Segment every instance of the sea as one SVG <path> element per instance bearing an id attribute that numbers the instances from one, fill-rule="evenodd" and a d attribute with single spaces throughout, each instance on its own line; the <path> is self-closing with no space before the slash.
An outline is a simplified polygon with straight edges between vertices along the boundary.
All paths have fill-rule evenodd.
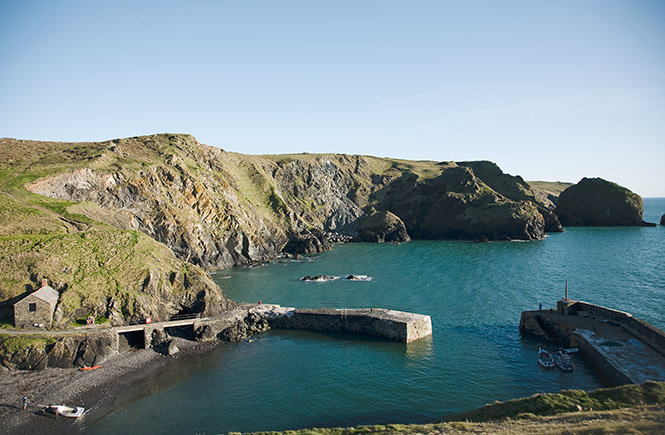
<path id="1" fill-rule="evenodd" d="M 665 330 L 665 226 L 632 228 L 620 227 L 570 228 L 537 241 L 474 243 L 462 241 L 415 241 L 399 244 L 344 244 L 322 254 L 298 259 L 280 259 L 262 266 L 218 271 L 212 275 L 228 297 L 237 302 L 270 303 L 303 308 L 329 307 L 346 308 L 380 307 L 431 315 L 433 335 L 406 345 L 358 334 L 273 330 L 239 343 L 224 343 L 204 355 L 176 359 L 163 370 L 125 390 L 110 404 L 93 409 L 77 427 L 82 433 L 206 434 L 399 423 L 426 423 L 440 421 L 444 416 L 477 408 L 488 403 L 566 389 L 593 389 L 605 386 L 578 356 L 573 356 L 575 370 L 571 373 L 542 369 L 535 360 L 539 346 L 555 351 L 559 344 L 518 332 L 521 311 L 554 307 L 563 296 L 568 280 L 569 297 L 626 311 Z M 644 198 L 644 220 L 657 223 L 665 212 L 665 198 Z M 330 282 L 302 282 L 304 275 L 329 275 L 341 278 Z M 342 278 L 352 274 L 369 276 L 369 281 L 349 281 Z"/>

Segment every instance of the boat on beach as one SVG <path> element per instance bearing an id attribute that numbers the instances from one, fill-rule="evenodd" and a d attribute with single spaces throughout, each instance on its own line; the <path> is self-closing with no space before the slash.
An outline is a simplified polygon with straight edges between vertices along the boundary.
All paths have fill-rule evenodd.
<path id="1" fill-rule="evenodd" d="M 551 354 L 547 351 L 541 348 L 539 348 L 538 353 L 538 362 L 542 367 L 547 368 L 552 368 L 555 366 L 555 362 Z"/>
<path id="2" fill-rule="evenodd" d="M 44 412 L 50 413 L 58 416 L 73 418 L 77 418 L 82 416 L 86 409 L 82 407 L 75 407 L 64 405 L 48 405 L 44 408 Z"/>

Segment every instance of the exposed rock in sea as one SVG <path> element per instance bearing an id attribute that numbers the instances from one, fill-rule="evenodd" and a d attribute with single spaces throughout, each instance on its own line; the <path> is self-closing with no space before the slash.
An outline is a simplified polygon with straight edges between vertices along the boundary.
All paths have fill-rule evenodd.
<path id="1" fill-rule="evenodd" d="M 337 276 L 319 275 L 315 275 L 317 276 L 305 276 L 301 278 L 301 281 L 320 282 L 324 282 L 333 281 L 339 279 L 339 277 Z"/>
<path id="2" fill-rule="evenodd" d="M 655 225 L 643 222 L 643 207 L 642 198 L 626 188 L 600 178 L 583 178 L 579 183 L 568 188 L 561 193 L 555 212 L 563 226 L 646 226 Z"/>
<path id="3" fill-rule="evenodd" d="M 661 217 L 660 224 L 661 225 L 665 225 L 665 214 Z"/>

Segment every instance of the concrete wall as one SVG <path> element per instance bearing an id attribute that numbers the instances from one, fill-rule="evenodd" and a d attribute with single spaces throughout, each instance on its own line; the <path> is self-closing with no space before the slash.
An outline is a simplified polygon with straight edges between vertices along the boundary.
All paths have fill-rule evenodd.
<path id="1" fill-rule="evenodd" d="M 32 295 L 29 295 L 14 305 L 14 311 L 15 327 L 20 328 L 28 328 L 33 327 L 33 324 L 43 324 L 47 327 L 51 327 L 52 318 L 54 307 L 49 303 L 39 298 Z M 36 311 L 33 312 L 29 311 L 29 304 L 32 303 L 36 304 Z"/>
<path id="2" fill-rule="evenodd" d="M 565 322 L 565 317 L 549 316 L 543 315 L 544 311 L 526 311 L 522 313 L 520 321 L 520 331 L 530 333 L 551 340 L 555 340 L 560 342 L 567 346 L 571 346 L 571 337 L 575 329 L 569 322 Z"/>
<path id="3" fill-rule="evenodd" d="M 621 325 L 631 333 L 636 336 L 663 355 L 665 355 L 665 333 L 659 329 L 642 320 L 635 318 L 629 313 L 600 306 L 581 301 L 577 301 L 570 309 L 572 313 L 577 315 L 581 312 L 589 313 L 594 318 L 612 321 Z"/>
<path id="4" fill-rule="evenodd" d="M 330 331 L 364 333 L 397 341 L 410 342 L 432 334 L 431 321 L 430 316 L 383 309 L 292 309 L 288 313 L 271 318 L 269 322 L 271 327 L 281 329 L 294 329 L 318 331 Z"/>
<path id="5" fill-rule="evenodd" d="M 615 386 L 634 383 L 620 368 L 615 366 L 604 354 L 601 349 L 597 348 L 592 342 L 586 339 L 585 335 L 585 331 L 574 332 L 571 336 L 571 346 L 579 348 L 580 354 L 585 360 L 594 370 L 596 374 L 600 377 L 602 381 L 608 385 Z"/>

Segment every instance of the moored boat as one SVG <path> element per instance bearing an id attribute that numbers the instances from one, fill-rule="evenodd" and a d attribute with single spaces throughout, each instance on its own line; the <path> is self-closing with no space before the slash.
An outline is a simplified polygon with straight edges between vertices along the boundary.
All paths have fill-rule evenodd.
<path id="1" fill-rule="evenodd" d="M 574 368 L 574 365 L 571 360 L 569 354 L 564 349 L 560 349 L 554 358 L 556 365 L 559 369 L 563 371 L 572 372 Z"/>
<path id="2" fill-rule="evenodd" d="M 548 368 L 552 368 L 555 366 L 555 362 L 551 354 L 547 351 L 541 348 L 539 348 L 538 355 L 538 363 L 543 367 Z"/>
<path id="3" fill-rule="evenodd" d="M 44 408 L 45 412 L 51 413 L 55 415 L 59 415 L 64 417 L 77 418 L 82 416 L 86 409 L 82 407 L 75 407 L 64 405 L 49 405 Z"/>

